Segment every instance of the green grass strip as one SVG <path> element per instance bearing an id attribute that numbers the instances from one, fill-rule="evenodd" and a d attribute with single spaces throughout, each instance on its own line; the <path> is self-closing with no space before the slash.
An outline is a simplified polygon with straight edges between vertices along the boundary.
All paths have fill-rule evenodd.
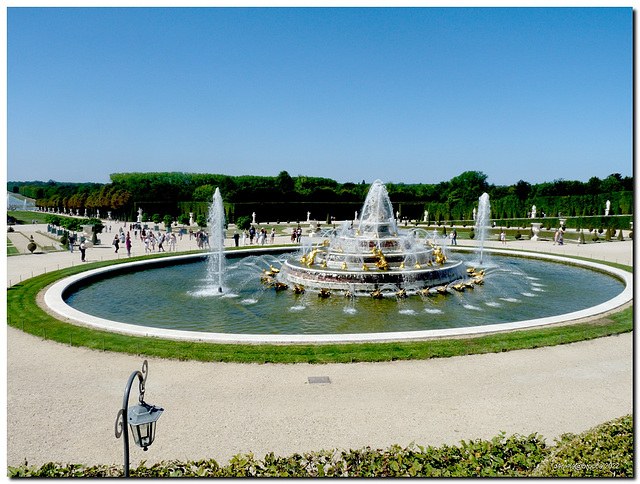
<path id="1" fill-rule="evenodd" d="M 36 305 L 37 294 L 50 284 L 62 278 L 87 270 L 115 264 L 168 256 L 163 254 L 128 258 L 124 260 L 95 262 L 51 272 L 27 280 L 7 290 L 7 317 L 9 325 L 42 338 L 66 344 L 100 350 L 184 360 L 256 363 L 333 363 L 366 362 L 435 358 L 499 352 L 569 343 L 628 332 L 633 329 L 633 307 L 590 322 L 492 334 L 478 337 L 440 339 L 420 341 L 370 343 L 320 344 L 294 344 L 286 345 L 264 344 L 227 344 L 177 341 L 151 337 L 140 337 L 125 335 L 78 326 L 60 321 Z M 631 267 L 597 261 L 601 263 L 632 271 Z"/>

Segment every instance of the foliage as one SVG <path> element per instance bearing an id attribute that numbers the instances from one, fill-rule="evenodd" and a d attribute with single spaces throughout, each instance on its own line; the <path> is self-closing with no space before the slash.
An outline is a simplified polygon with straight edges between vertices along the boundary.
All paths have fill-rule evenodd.
<path id="1" fill-rule="evenodd" d="M 633 477 L 634 464 L 633 459 L 634 452 L 633 441 L 633 415 L 627 415 L 605 423 L 576 436 L 571 434 L 565 434 L 559 438 L 552 453 L 533 471 L 532 475 L 539 477 Z"/>
<path id="2" fill-rule="evenodd" d="M 369 186 L 364 180 L 360 183 L 347 182 L 341 184 L 332 179 L 302 176 L 291 177 L 285 170 L 276 177 L 252 176 L 230 176 L 218 174 L 200 174 L 177 172 L 151 173 L 112 173 L 110 184 L 77 184 L 54 182 L 8 182 L 8 191 L 17 189 L 20 194 L 36 198 L 37 207 L 63 209 L 112 210 L 124 217 L 131 216 L 134 204 L 162 203 L 167 207 L 160 212 L 178 216 L 178 203 L 193 202 L 209 203 L 215 189 L 219 188 L 227 205 L 249 203 L 253 206 L 243 213 L 233 214 L 232 218 L 250 213 L 258 206 L 263 210 L 263 203 L 284 203 L 277 216 L 267 220 L 300 218 L 299 214 L 289 211 L 298 203 L 316 203 L 357 204 L 353 211 L 358 210 L 367 193 Z M 425 210 L 429 211 L 429 221 L 469 220 L 481 194 L 487 192 L 491 198 L 492 218 L 524 218 L 534 204 L 548 216 L 561 214 L 571 217 L 603 215 L 606 201 L 611 201 L 611 214 L 633 214 L 633 178 L 612 174 L 603 181 L 594 176 L 586 183 L 561 179 L 533 185 L 521 180 L 511 186 L 497 186 L 488 184 L 486 174 L 476 171 L 467 171 L 449 180 L 434 184 L 421 184 L 387 183 L 387 189 L 398 210 L 410 220 L 421 220 Z M 332 211 L 331 215 L 343 220 L 348 214 Z M 311 210 L 323 217 L 328 211 Z M 307 207 L 298 211 L 306 215 Z"/>
<path id="3" fill-rule="evenodd" d="M 36 250 L 37 246 L 34 242 L 30 242 L 27 247 L 28 251 L 29 249 L 30 253 L 32 253 Z"/>
<path id="4" fill-rule="evenodd" d="M 163 217 L 163 221 L 166 228 L 168 228 L 170 227 L 173 220 L 173 218 L 172 216 L 167 214 Z"/>
<path id="5" fill-rule="evenodd" d="M 182 462 L 178 461 L 163 462 L 147 466 L 145 461 L 129 472 L 132 477 L 391 477 L 512 477 L 534 476 L 539 477 L 564 476 L 633 477 L 633 439 L 632 416 L 628 415 L 599 426 L 578 436 L 565 435 L 552 447 L 548 447 L 540 434 L 505 436 L 504 432 L 490 440 L 461 441 L 460 445 L 422 446 L 412 443 L 406 448 L 394 445 L 386 449 L 374 449 L 367 447 L 355 450 L 324 450 L 282 457 L 269 453 L 261 461 L 252 454 L 238 454 L 232 457 L 227 465 L 221 467 L 214 459 Z M 75 464 L 48 463 L 39 468 L 25 464 L 18 467 L 8 467 L 8 477 L 114 477 L 123 475 L 121 467 L 103 465 L 88 467 Z"/>
<path id="6" fill-rule="evenodd" d="M 156 224 L 160 223 L 162 220 L 162 218 L 160 214 L 158 213 L 156 213 L 152 215 L 151 220 Z"/>
<path id="7" fill-rule="evenodd" d="M 201 215 L 198 215 L 196 222 L 198 226 L 202 228 L 206 227 L 208 223 L 207 218 L 204 214 L 199 214 Z"/>
<path id="8" fill-rule="evenodd" d="M 236 225 L 238 229 L 243 230 L 249 230 L 251 226 L 251 218 L 247 216 L 243 216 L 245 217 L 239 217 L 236 222 Z"/>
<path id="9" fill-rule="evenodd" d="M 189 215 L 185 214 L 181 214 L 178 218 L 178 222 L 182 225 L 188 225 L 190 220 L 190 219 Z"/>

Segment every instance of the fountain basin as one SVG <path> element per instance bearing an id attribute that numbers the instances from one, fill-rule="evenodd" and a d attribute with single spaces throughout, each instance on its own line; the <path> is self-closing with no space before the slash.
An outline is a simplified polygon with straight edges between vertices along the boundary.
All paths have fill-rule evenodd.
<path id="1" fill-rule="evenodd" d="M 408 331 L 376 331 L 375 324 L 370 332 L 315 334 L 235 334 L 221 332 L 195 331 L 173 328 L 169 329 L 118 322 L 83 312 L 69 306 L 65 300 L 78 287 L 97 280 L 131 271 L 141 271 L 157 265 L 179 264 L 202 260 L 203 254 L 172 257 L 121 264 L 85 272 L 57 281 L 45 294 L 45 302 L 55 313 L 78 324 L 138 336 L 152 336 L 170 339 L 227 343 L 322 343 L 387 341 L 425 339 L 477 334 L 514 330 L 578 320 L 612 311 L 631 301 L 633 297 L 633 275 L 627 272 L 601 264 L 579 261 L 556 256 L 513 251 L 487 250 L 488 254 L 501 254 L 538 260 L 544 260 L 579 266 L 607 274 L 624 282 L 625 286 L 615 297 L 592 307 L 541 318 L 537 318 L 494 324 Z M 290 248 L 227 252 L 227 256 L 233 258 L 247 255 L 276 254 L 290 250 Z M 269 299 L 294 300 L 293 294 L 274 294 L 269 292 Z M 395 310 L 383 316 L 383 320 L 397 318 L 399 313 Z M 366 299 L 361 304 L 368 304 L 374 301 Z M 545 299 L 539 299 L 538 304 L 544 304 Z M 385 304 L 383 300 L 373 305 Z M 246 318 L 253 312 L 249 309 Z M 336 302 L 344 299 L 332 298 Z M 182 307 L 175 311 L 185 311 Z"/>

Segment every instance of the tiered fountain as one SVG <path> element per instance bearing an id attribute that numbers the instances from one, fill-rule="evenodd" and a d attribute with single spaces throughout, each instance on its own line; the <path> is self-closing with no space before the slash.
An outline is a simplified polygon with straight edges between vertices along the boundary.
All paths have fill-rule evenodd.
<path id="1" fill-rule="evenodd" d="M 366 198 L 355 229 L 348 223 L 329 233 L 314 247 L 310 247 L 300 256 L 289 259 L 284 263 L 278 276 L 281 284 L 290 283 L 297 289 L 308 288 L 319 290 L 325 294 L 335 291 L 353 295 L 407 294 L 444 288 L 448 284 L 466 278 L 466 271 L 461 261 L 448 261 L 441 247 L 429 243 L 427 231 L 421 230 L 402 231 L 398 228 L 393 213 L 393 208 L 383 181 L 376 180 L 372 185 Z"/>

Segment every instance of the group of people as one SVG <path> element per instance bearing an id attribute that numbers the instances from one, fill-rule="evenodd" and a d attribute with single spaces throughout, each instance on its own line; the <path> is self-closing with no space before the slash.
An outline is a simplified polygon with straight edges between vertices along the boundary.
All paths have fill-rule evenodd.
<path id="1" fill-rule="evenodd" d="M 200 229 L 195 233 L 196 241 L 197 245 L 199 249 L 203 249 L 210 246 L 209 243 L 209 238 L 208 234 L 205 230 L 201 229 Z M 190 239 L 192 236 L 192 232 L 190 232 Z"/>
<path id="2" fill-rule="evenodd" d="M 124 244 L 127 250 L 127 253 L 130 258 L 131 254 L 131 249 L 132 245 L 129 231 L 125 236 L 124 232 L 121 227 L 119 234 L 116 234 L 112 243 L 115 248 L 115 253 L 118 253 L 120 243 Z"/>
<path id="3" fill-rule="evenodd" d="M 269 238 L 271 244 L 275 244 L 275 239 L 276 231 L 275 227 L 271 229 L 269 236 L 265 228 L 260 228 L 258 231 L 252 224 L 248 231 L 244 229 L 242 238 L 243 240 L 243 245 L 247 245 L 246 244 L 247 239 L 249 239 L 249 244 L 252 245 L 255 239 L 257 245 L 265 245 Z"/>
<path id="4" fill-rule="evenodd" d="M 302 229 L 300 225 L 298 225 L 298 227 L 292 231 L 291 240 L 292 243 L 300 243 L 302 235 Z"/>

